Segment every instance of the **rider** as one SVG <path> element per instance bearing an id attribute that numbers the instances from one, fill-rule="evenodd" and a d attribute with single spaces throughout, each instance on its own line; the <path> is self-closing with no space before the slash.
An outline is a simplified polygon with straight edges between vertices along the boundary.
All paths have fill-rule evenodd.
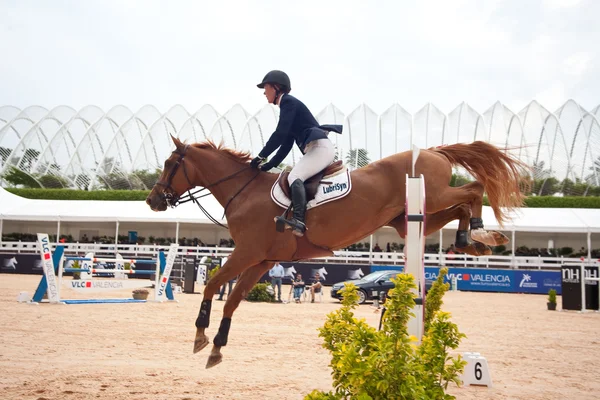
<path id="1" fill-rule="evenodd" d="M 280 117 L 277 127 L 258 156 L 251 161 L 252 167 L 267 171 L 281 163 L 291 150 L 295 141 L 304 156 L 295 165 L 289 174 L 288 179 L 291 191 L 293 210 L 293 216 L 292 220 L 282 220 L 291 227 L 293 233 L 297 236 L 303 236 L 305 231 L 306 194 L 304 182 L 324 169 L 334 161 L 335 155 L 335 149 L 332 142 L 328 137 L 328 130 L 333 130 L 341 134 L 341 129 L 337 130 L 330 126 L 321 127 L 309 110 L 301 101 L 290 95 L 291 85 L 288 75 L 284 71 L 274 70 L 267 73 L 261 82 L 257 86 L 264 89 L 264 94 L 270 104 L 274 104 L 280 106 Z M 261 165 L 259 164 L 279 147 L 279 151 L 267 162 Z M 332 128 L 327 130 L 322 128 Z"/>

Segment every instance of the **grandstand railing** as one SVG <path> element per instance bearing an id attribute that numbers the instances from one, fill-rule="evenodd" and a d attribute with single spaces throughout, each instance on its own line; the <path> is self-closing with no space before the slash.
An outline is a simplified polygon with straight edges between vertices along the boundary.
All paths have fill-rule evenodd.
<path id="1" fill-rule="evenodd" d="M 425 266 L 443 266 L 516 269 L 541 269 L 548 270 L 559 269 L 563 264 L 583 263 L 587 264 L 598 263 L 598 260 L 590 260 L 583 258 L 524 256 L 502 256 L 498 255 L 475 257 L 459 254 L 425 253 Z M 125 258 L 155 258 L 160 250 L 165 250 L 169 245 L 142 245 L 83 243 L 61 243 L 65 248 L 65 255 L 82 256 L 89 252 L 93 252 L 97 257 L 112 256 L 118 253 Z M 348 251 L 342 250 L 334 252 L 334 256 L 311 260 L 328 263 L 335 263 L 389 265 L 404 265 L 404 254 L 400 252 L 390 252 Z M 179 256 L 194 257 L 222 257 L 229 256 L 234 248 L 220 247 L 180 246 L 178 250 Z M 36 242 L 10 242 L 2 241 L 0 245 L 0 253 L 30 254 L 39 252 Z"/>

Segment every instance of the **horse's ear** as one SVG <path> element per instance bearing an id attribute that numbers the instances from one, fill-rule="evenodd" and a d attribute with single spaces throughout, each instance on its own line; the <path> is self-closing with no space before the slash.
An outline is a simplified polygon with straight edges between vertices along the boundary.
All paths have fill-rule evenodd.
<path id="1" fill-rule="evenodd" d="M 170 137 L 171 135 L 172 140 L 175 145 L 177 149 L 180 149 L 183 145 L 181 141 L 178 138 L 174 137 L 171 133 Z"/>

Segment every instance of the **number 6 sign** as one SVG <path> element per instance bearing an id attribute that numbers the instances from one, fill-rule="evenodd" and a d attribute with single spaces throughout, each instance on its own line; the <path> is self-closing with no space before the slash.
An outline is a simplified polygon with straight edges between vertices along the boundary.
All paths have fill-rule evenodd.
<path id="1" fill-rule="evenodd" d="M 466 352 L 462 354 L 464 359 L 467 363 L 461 378 L 465 386 L 483 386 L 492 387 L 492 382 L 486 358 L 480 355 L 479 353 Z"/>

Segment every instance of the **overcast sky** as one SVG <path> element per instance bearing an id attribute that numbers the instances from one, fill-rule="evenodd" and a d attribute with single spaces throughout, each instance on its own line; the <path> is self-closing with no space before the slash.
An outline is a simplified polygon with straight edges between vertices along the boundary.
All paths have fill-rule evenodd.
<path id="1" fill-rule="evenodd" d="M 106 110 L 120 103 L 135 111 L 148 102 L 163 112 L 179 103 L 192 113 L 208 102 L 223 113 L 237 102 L 253 113 L 266 103 L 261 90 L 255 86 L 270 69 L 282 69 L 291 76 L 293 93 L 316 113 L 332 102 L 347 114 L 364 102 L 380 114 L 396 101 L 413 114 L 430 101 L 447 113 L 464 100 L 482 113 L 498 99 L 517 112 L 534 98 L 553 111 L 570 97 L 589 110 L 600 103 L 600 1 L 594 0 L 353 1 L 303 0 L 227 1 L 89 0 L 60 1 L 0 0 L 0 104 L 22 108 L 35 104 L 50 108 L 64 103 L 77 109 L 92 103 Z"/>

